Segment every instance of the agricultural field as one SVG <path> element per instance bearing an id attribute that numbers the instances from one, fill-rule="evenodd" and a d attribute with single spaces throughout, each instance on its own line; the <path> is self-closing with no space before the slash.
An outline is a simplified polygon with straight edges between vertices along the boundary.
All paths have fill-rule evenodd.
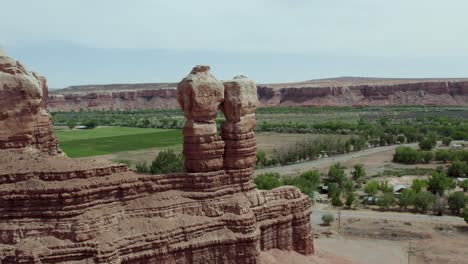
<path id="1" fill-rule="evenodd" d="M 56 134 L 61 148 L 71 158 L 91 156 L 104 155 L 125 151 L 130 151 L 143 149 L 168 147 L 181 145 L 182 139 L 182 135 L 181 130 L 175 129 L 134 128 L 124 127 L 100 127 L 92 129 L 56 129 Z"/>

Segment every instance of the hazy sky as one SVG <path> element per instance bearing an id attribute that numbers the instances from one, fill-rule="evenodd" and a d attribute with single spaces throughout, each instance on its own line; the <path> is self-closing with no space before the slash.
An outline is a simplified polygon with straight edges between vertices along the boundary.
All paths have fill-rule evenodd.
<path id="1" fill-rule="evenodd" d="M 260 82 L 302 81 L 307 79 L 344 76 L 407 77 L 468 77 L 468 0 L 238 0 L 234 1 L 216 0 L 109 0 L 0 0 L 3 13 L 0 25 L 0 45 L 9 54 L 33 69 L 47 76 L 51 87 L 56 88 L 77 84 L 149 82 L 176 82 L 186 75 L 194 64 L 209 64 L 218 78 L 223 79 L 242 73 Z"/>

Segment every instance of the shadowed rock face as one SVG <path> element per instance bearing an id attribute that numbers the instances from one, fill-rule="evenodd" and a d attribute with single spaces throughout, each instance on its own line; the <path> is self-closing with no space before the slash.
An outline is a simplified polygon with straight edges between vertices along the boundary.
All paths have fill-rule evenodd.
<path id="1" fill-rule="evenodd" d="M 56 154 L 51 146 L 44 143 L 54 136 L 50 121 L 43 108 L 42 96 L 46 93 L 45 79 L 37 75 L 30 74 L 18 63 L 8 58 L 2 58 L 0 81 L 3 85 L 1 110 L 2 116 L 0 130 L 4 144 L 0 148 L 0 263 L 120 263 L 203 264 L 207 263 L 250 264 L 260 263 L 260 251 L 274 249 L 293 250 L 306 255 L 313 253 L 310 220 L 310 199 L 294 187 L 283 187 L 268 191 L 257 191 L 252 181 L 255 159 L 255 139 L 252 130 L 255 123 L 254 112 L 257 102 L 254 82 L 244 78 L 221 83 L 210 74 L 207 66 L 196 67 L 179 85 L 178 97 L 188 120 L 184 132 L 184 150 L 187 173 L 160 175 L 135 174 L 122 164 L 108 164 L 72 159 Z M 213 121 L 219 108 L 223 110 L 227 118 L 219 136 Z M 35 133 L 41 110 L 44 115 L 40 123 L 46 133 Z M 24 135 L 22 143 L 10 143 L 18 135 Z"/>

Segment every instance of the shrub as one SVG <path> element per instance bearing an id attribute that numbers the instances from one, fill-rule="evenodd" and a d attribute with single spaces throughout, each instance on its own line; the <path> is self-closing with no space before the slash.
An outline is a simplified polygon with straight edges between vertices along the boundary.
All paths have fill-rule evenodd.
<path id="1" fill-rule="evenodd" d="M 174 150 L 164 150 L 160 152 L 152 163 L 149 169 L 152 174 L 161 174 L 168 173 L 183 172 L 184 170 L 183 159 L 182 155 L 174 152 Z"/>
<path id="2" fill-rule="evenodd" d="M 445 137 L 442 139 L 442 143 L 447 146 L 451 145 L 450 144 L 453 140 L 453 138 L 449 137 Z"/>
<path id="3" fill-rule="evenodd" d="M 326 214 L 322 215 L 322 220 L 323 224 L 329 226 L 335 219 L 334 215 L 330 214 Z"/>
<path id="4" fill-rule="evenodd" d="M 464 209 L 462 216 L 467 224 L 468 224 L 468 209 Z"/>
<path id="5" fill-rule="evenodd" d="M 455 185 L 452 179 L 448 178 L 446 174 L 443 172 L 434 172 L 432 176 L 428 179 L 427 183 L 428 187 L 428 190 L 435 194 L 443 195 L 445 191 L 449 189 L 454 189 Z"/>
<path id="6" fill-rule="evenodd" d="M 408 147 L 397 147 L 395 151 L 395 153 L 393 157 L 393 161 L 406 164 L 415 164 L 419 162 L 420 160 L 420 153 L 418 150 Z"/>
<path id="7" fill-rule="evenodd" d="M 415 193 L 419 193 L 420 192 L 428 186 L 428 182 L 426 180 L 420 179 L 413 179 L 412 184 L 412 189 Z"/>
<path id="8" fill-rule="evenodd" d="M 444 162 L 444 163 L 452 159 L 452 156 L 449 150 L 441 149 L 442 150 L 437 150 L 435 153 L 435 160 Z"/>
<path id="9" fill-rule="evenodd" d="M 448 202 L 449 208 L 452 212 L 452 214 L 456 214 L 457 215 L 459 214 L 461 209 L 465 208 L 467 197 L 466 198 L 463 192 L 455 192 L 451 194 L 450 194 L 448 198 Z"/>
<path id="10" fill-rule="evenodd" d="M 377 181 L 373 180 L 372 180 L 366 185 L 365 190 L 365 192 L 370 195 L 372 196 L 376 194 L 378 190 L 379 186 L 379 183 Z"/>
<path id="11" fill-rule="evenodd" d="M 437 144 L 436 137 L 434 136 L 430 136 L 420 141 L 419 146 L 421 150 L 429 151 L 430 150 L 434 148 Z"/>
<path id="12" fill-rule="evenodd" d="M 332 201 L 331 202 L 333 206 L 339 207 L 343 206 L 343 202 L 341 200 L 340 195 L 335 195 L 332 197 Z"/>
<path id="13" fill-rule="evenodd" d="M 255 177 L 254 181 L 258 189 L 265 190 L 270 190 L 281 186 L 282 185 L 281 181 L 281 177 L 279 173 L 263 173 L 265 174 L 260 174 Z"/>
<path id="14" fill-rule="evenodd" d="M 414 191 L 409 189 L 405 189 L 404 191 L 397 196 L 398 202 L 398 204 L 402 209 L 406 210 L 408 206 L 413 205 L 414 201 L 414 196 L 415 192 Z"/>
<path id="15" fill-rule="evenodd" d="M 346 193 L 346 198 L 345 205 L 350 208 L 352 206 L 356 199 L 356 194 L 354 192 L 350 191 Z"/>
<path id="16" fill-rule="evenodd" d="M 414 196 L 414 201 L 413 201 L 415 208 L 421 212 L 426 212 L 428 208 L 432 206 L 435 201 L 435 196 L 431 193 L 427 191 L 423 191 L 423 192 L 416 193 Z"/>
<path id="17" fill-rule="evenodd" d="M 378 191 L 379 190 L 384 193 L 388 193 L 393 191 L 393 187 L 388 183 L 388 181 L 384 180 L 386 181 L 381 181 L 378 187 Z"/>
<path id="18" fill-rule="evenodd" d="M 355 165 L 354 166 L 354 170 L 352 172 L 352 176 L 353 180 L 358 181 L 366 176 L 366 172 L 364 166 L 361 164 L 357 164 Z"/>
<path id="19" fill-rule="evenodd" d="M 434 160 L 434 153 L 430 151 L 421 151 L 419 154 L 419 158 L 420 162 L 425 163 L 429 163 Z"/>
<path id="20" fill-rule="evenodd" d="M 94 120 L 88 120 L 84 122 L 81 124 L 87 128 L 85 129 L 95 129 L 93 128 L 97 127 L 98 123 Z"/>
<path id="21" fill-rule="evenodd" d="M 140 173 L 149 173 L 150 171 L 150 170 L 146 162 L 146 161 L 144 162 L 137 162 L 136 165 L 136 171 Z"/>
<path id="22" fill-rule="evenodd" d="M 311 197 L 313 197 L 313 193 L 317 190 L 320 183 L 320 173 L 317 171 L 307 171 L 297 177 L 284 177 L 282 180 L 282 184 L 287 185 L 292 185 L 298 188 L 304 193 L 310 196 Z"/>
<path id="23" fill-rule="evenodd" d="M 455 161 L 448 167 L 448 171 L 447 172 L 450 177 L 458 177 L 467 176 L 468 174 L 468 166 L 466 162 L 462 161 Z"/>
<path id="24" fill-rule="evenodd" d="M 266 155 L 266 153 L 262 150 L 258 150 L 256 154 L 256 163 L 257 167 L 262 167 L 267 166 L 268 161 Z"/>
<path id="25" fill-rule="evenodd" d="M 464 180 L 459 182 L 459 187 L 463 189 L 464 192 L 467 192 L 468 190 L 468 180 Z"/>
<path id="26" fill-rule="evenodd" d="M 74 128 L 75 128 L 76 124 L 76 121 L 72 120 L 71 120 L 67 122 L 67 126 L 70 130 Z"/>
<path id="27" fill-rule="evenodd" d="M 395 201 L 395 195 L 391 192 L 385 192 L 382 197 L 379 197 L 376 203 L 379 206 L 383 209 L 388 209 L 394 205 Z"/>

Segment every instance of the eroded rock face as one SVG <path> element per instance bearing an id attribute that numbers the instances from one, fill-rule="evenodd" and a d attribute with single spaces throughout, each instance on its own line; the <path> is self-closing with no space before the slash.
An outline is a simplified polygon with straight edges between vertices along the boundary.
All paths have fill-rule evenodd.
<path id="1" fill-rule="evenodd" d="M 19 148 L 30 146 L 41 150 L 50 154 L 57 154 L 61 153 L 57 146 L 57 142 L 53 133 L 53 129 L 50 122 L 50 116 L 46 110 L 46 100 L 42 100 L 47 96 L 47 83 L 45 77 L 39 75 L 35 73 L 27 71 L 20 63 L 9 57 L 5 56 L 0 56 L 0 104 L 2 108 L 0 115 L 0 149 Z"/>
<path id="2" fill-rule="evenodd" d="M 40 136 L 26 144 L 0 149 L 0 263 L 105 263 L 118 264 L 122 263 L 201 264 L 209 263 L 254 264 L 260 262 L 260 251 L 273 249 L 294 250 L 305 255 L 313 253 L 310 220 L 310 199 L 294 187 L 283 187 L 268 191 L 255 190 L 251 179 L 255 155 L 255 139 L 252 131 L 256 101 L 252 96 L 253 82 L 246 79 L 237 79 L 223 84 L 210 75 L 206 66 L 194 70 L 180 85 L 179 95 L 187 118 L 184 140 L 187 173 L 160 175 L 137 174 L 128 170 L 127 166 L 71 159 L 34 146 L 47 146 Z M 23 121 L 35 120 L 41 109 L 46 81 L 39 76 L 27 74 L 18 63 L 8 59 L 8 75 L 1 74 L 0 82 L 9 85 L 1 92 L 17 103 L 17 108 L 9 104 L 0 104 L 0 111 L 8 117 L 16 116 Z M 228 104 L 229 113 L 220 137 L 213 122 L 219 107 L 224 110 Z M 24 135 L 30 135 L 31 129 L 23 127 L 12 119 L 3 118 Z M 42 126 L 53 136 L 50 119 L 42 118 Z M 3 135 L 15 134 L 2 124 L 0 131 Z M 246 125 L 241 121 L 247 117 L 252 121 Z"/>

